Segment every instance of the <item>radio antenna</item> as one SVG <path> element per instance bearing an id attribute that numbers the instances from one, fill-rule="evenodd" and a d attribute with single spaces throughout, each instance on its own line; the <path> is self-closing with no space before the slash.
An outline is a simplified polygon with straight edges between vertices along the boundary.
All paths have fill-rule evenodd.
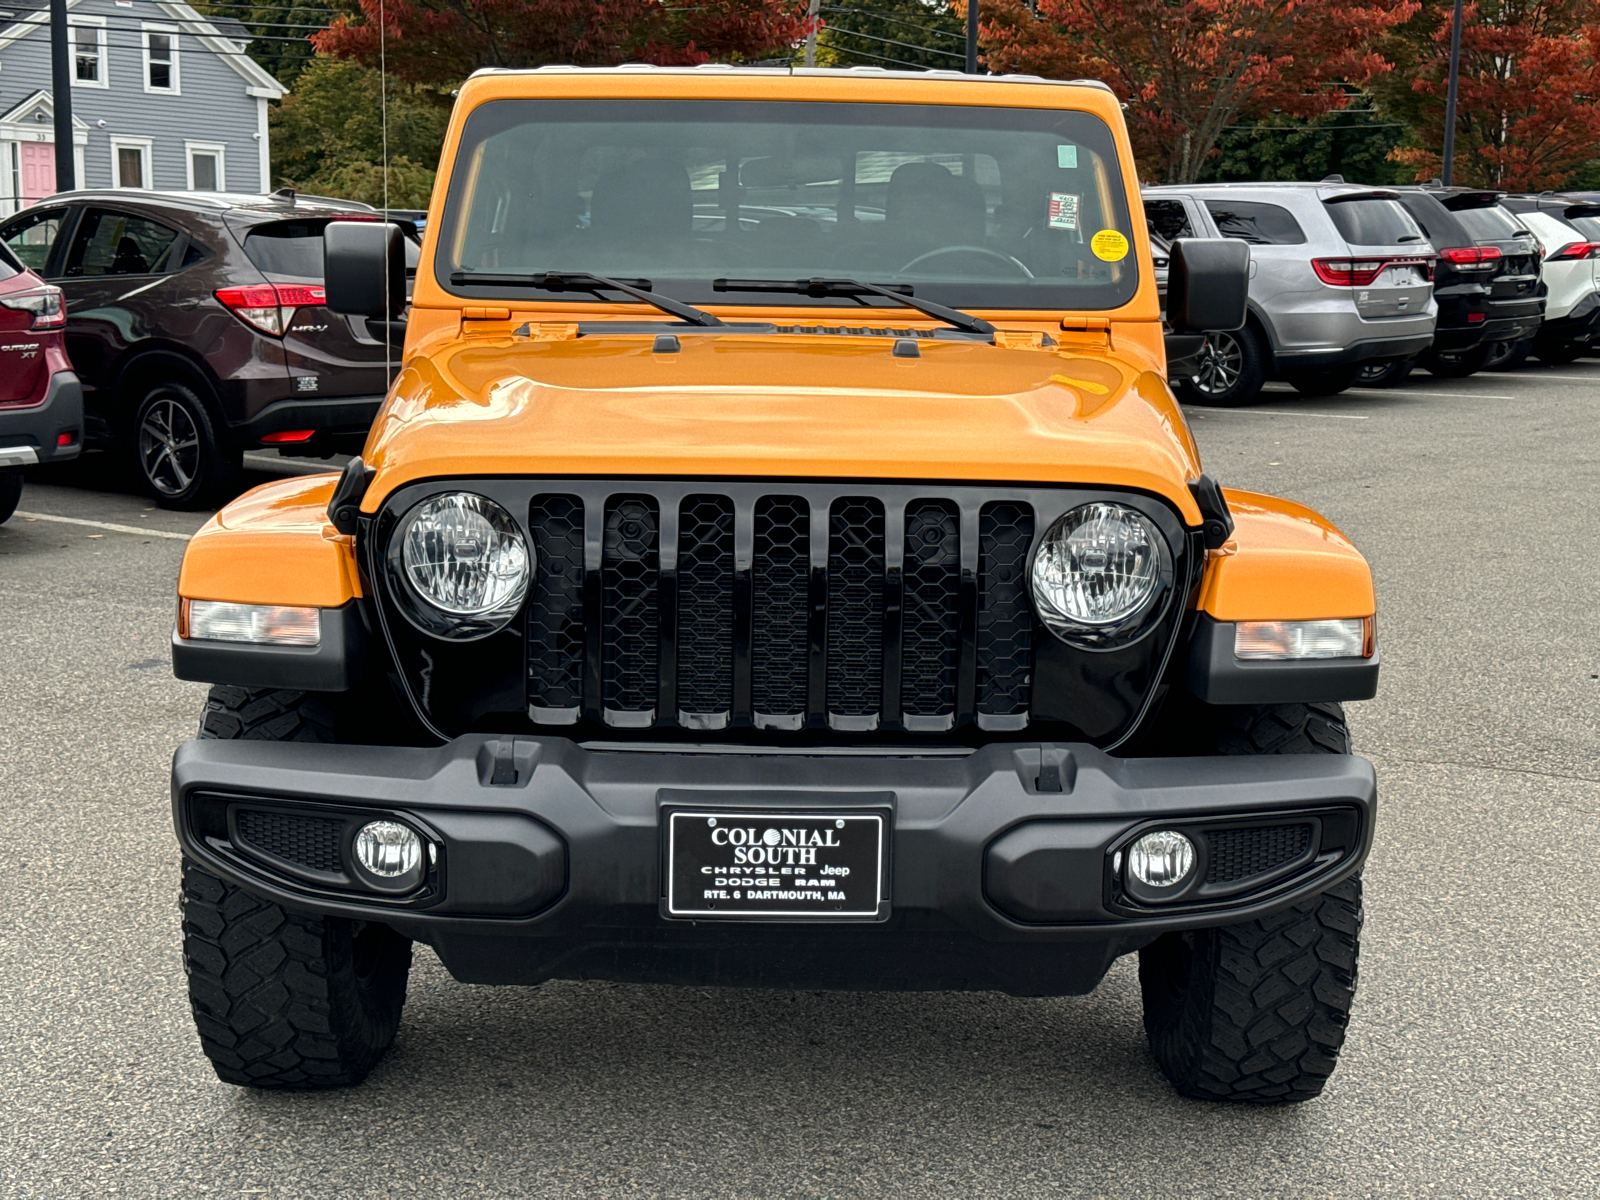
<path id="1" fill-rule="evenodd" d="M 386 229 L 390 219 L 389 184 L 389 162 L 387 150 L 387 85 L 386 62 L 386 13 L 384 0 L 378 0 L 380 27 L 380 122 L 383 219 Z M 392 294 L 390 276 L 390 255 L 384 255 L 384 294 L 386 302 L 386 318 L 384 323 L 385 373 L 385 394 L 393 381 L 392 358 L 392 327 L 397 314 L 387 312 L 387 300 Z"/>

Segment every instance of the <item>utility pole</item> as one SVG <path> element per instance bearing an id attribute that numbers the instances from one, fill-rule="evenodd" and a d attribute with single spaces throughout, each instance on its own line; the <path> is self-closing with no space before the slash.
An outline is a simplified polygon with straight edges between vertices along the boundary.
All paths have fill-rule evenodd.
<path id="1" fill-rule="evenodd" d="M 1454 152 L 1457 117 L 1457 103 L 1463 16 L 1463 0 L 1455 0 L 1451 40 L 1444 137 L 1443 143 L 1441 181 L 1444 187 L 1452 187 L 1453 179 Z"/>
<path id="2" fill-rule="evenodd" d="M 808 68 L 814 68 L 816 64 L 817 26 L 821 0 L 809 0 L 807 14 L 810 25 L 806 41 L 804 60 L 804 66 Z"/>
<path id="3" fill-rule="evenodd" d="M 978 0 L 967 0 L 966 25 L 966 59 L 965 72 L 969 74 L 978 74 L 978 37 L 979 9 Z"/>
<path id="4" fill-rule="evenodd" d="M 66 0 L 51 0 L 52 82 L 52 98 L 54 121 L 56 190 L 60 192 L 74 190 L 76 186 L 72 115 L 71 81 L 71 51 L 67 17 Z"/>

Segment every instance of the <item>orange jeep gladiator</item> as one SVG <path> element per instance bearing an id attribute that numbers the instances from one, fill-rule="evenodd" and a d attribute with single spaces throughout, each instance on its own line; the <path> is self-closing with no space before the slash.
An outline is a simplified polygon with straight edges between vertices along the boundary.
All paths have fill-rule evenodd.
<path id="1" fill-rule="evenodd" d="M 404 344 L 398 374 L 362 453 L 340 474 L 270 483 L 223 509 L 190 543 L 180 576 L 175 673 L 212 684 L 199 735 L 175 754 L 171 799 L 183 854 L 184 952 L 200 1041 L 224 1081 L 272 1089 L 357 1084 L 397 1036 L 414 941 L 465 983 L 535 984 L 551 979 L 852 989 L 996 989 L 1024 997 L 1086 994 L 1119 956 L 1136 952 L 1154 1059 L 1184 1096 L 1273 1103 L 1316 1097 L 1336 1065 L 1356 981 L 1361 867 L 1374 835 L 1375 774 L 1350 748 L 1340 702 L 1373 696 L 1379 669 L 1369 566 L 1336 527 L 1303 506 L 1213 483 L 1165 379 L 1167 358 L 1243 321 L 1249 248 L 1235 241 L 1178 241 L 1163 321 L 1124 116 L 1104 85 L 927 73 L 722 68 L 480 71 L 459 91 L 408 312 L 401 235 L 384 223 L 332 223 L 324 237 L 328 309 Z"/>

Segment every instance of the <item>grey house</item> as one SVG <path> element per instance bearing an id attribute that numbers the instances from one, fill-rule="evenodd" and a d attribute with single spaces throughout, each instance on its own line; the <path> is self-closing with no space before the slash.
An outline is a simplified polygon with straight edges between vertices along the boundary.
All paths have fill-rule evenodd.
<path id="1" fill-rule="evenodd" d="M 250 36 L 238 22 L 203 16 L 183 0 L 68 0 L 72 49 L 74 153 L 79 188 L 152 187 L 167 190 L 265 192 L 270 176 L 268 102 L 287 90 L 244 52 Z M 0 0 L 0 217 L 55 192 L 55 147 L 48 0 Z"/>

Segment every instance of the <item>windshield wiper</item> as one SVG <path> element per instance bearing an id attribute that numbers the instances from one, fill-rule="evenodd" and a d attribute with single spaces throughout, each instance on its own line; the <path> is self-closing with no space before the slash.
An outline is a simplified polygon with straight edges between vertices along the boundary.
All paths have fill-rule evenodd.
<path id="1" fill-rule="evenodd" d="M 526 287 L 552 291 L 577 291 L 597 294 L 603 291 L 616 291 L 694 325 L 705 327 L 719 327 L 726 324 L 713 314 L 669 297 L 654 295 L 648 290 L 653 286 L 649 279 L 622 281 L 586 272 L 546 272 L 522 274 L 499 274 L 457 271 L 451 274 L 451 283 L 456 286 Z"/>
<path id="2" fill-rule="evenodd" d="M 828 279 L 813 278 L 790 281 L 754 279 L 715 279 L 712 289 L 719 292 L 735 291 L 771 292 L 808 295 L 813 297 L 874 295 L 890 299 L 969 333 L 992 336 L 996 328 L 981 318 L 928 300 L 914 298 L 911 287 L 904 285 L 890 287 L 847 278 Z"/>

